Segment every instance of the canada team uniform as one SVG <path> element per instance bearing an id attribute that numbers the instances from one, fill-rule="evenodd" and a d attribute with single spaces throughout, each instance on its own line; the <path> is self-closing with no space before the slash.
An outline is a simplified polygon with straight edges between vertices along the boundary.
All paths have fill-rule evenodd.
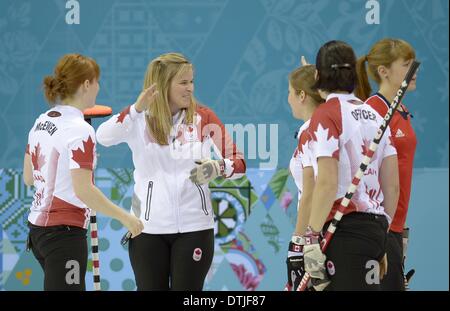
<path id="1" fill-rule="evenodd" d="M 383 203 L 383 195 L 379 182 L 379 169 L 384 158 L 397 154 L 391 140 L 389 128 L 382 139 L 366 171 L 353 196 L 325 253 L 327 257 L 326 266 L 331 282 L 327 290 L 379 290 L 379 284 L 367 284 L 366 279 L 367 270 L 366 265 L 369 260 L 379 260 L 384 256 L 386 235 L 388 224 L 391 220 L 384 210 Z M 333 93 L 328 95 L 326 102 L 318 107 L 312 116 L 308 130 L 310 137 L 310 150 L 312 157 L 312 161 L 316 163 L 313 167 L 317 167 L 317 161 L 319 157 L 334 157 L 338 162 L 338 187 L 335 202 L 323 228 L 324 231 L 332 219 L 354 176 L 378 129 L 382 119 L 374 109 L 363 103 L 352 94 L 337 94 Z"/>
<path id="2" fill-rule="evenodd" d="M 309 136 L 307 130 L 311 120 L 307 120 L 300 128 L 297 136 L 298 144 L 290 161 L 289 168 L 291 174 L 298 189 L 298 199 L 300 201 L 303 190 L 303 169 L 306 167 L 310 167 L 318 163 L 311 161 L 311 155 L 309 147 Z M 314 171 L 317 172 L 317 167 L 315 167 Z"/>
<path id="3" fill-rule="evenodd" d="M 34 198 L 28 219 L 30 228 L 30 247 L 46 273 L 44 285 L 46 289 L 63 289 L 67 287 L 64 276 L 67 271 L 62 261 L 72 259 L 79 260 L 81 270 L 85 272 L 87 259 L 86 229 L 88 224 L 90 211 L 85 204 L 78 199 L 74 192 L 71 176 L 71 169 L 82 169 L 93 170 L 96 162 L 95 149 L 96 142 L 94 129 L 85 121 L 81 111 L 71 106 L 57 105 L 39 116 L 29 133 L 26 152 L 31 155 L 35 191 Z M 71 289 L 84 289 L 84 277 L 81 287 Z"/>
<path id="4" fill-rule="evenodd" d="M 303 192 L 303 172 L 305 168 L 312 167 L 314 163 L 311 159 L 311 155 L 309 147 L 310 140 L 307 130 L 309 126 L 310 120 L 307 120 L 300 128 L 297 135 L 298 144 L 290 161 L 289 169 L 292 176 L 298 189 L 298 202 L 300 202 Z M 287 263 L 288 281 L 288 289 L 292 289 L 295 290 L 300 282 L 304 274 L 303 244 L 302 246 L 296 240 L 296 236 L 293 236 L 291 243 L 289 243 Z M 299 208 L 297 211 L 298 215 L 297 217 L 301 217 Z M 314 171 L 318 171 L 316 167 Z M 308 221 L 304 219 L 303 221 Z"/>
<path id="5" fill-rule="evenodd" d="M 143 234 L 131 240 L 129 250 L 131 262 L 135 273 L 138 289 L 153 288 L 165 289 L 166 279 L 153 279 L 146 275 L 155 275 L 148 270 L 161 266 L 164 271 L 173 260 L 172 268 L 178 270 L 171 274 L 175 276 L 172 282 L 173 289 L 194 288 L 200 290 L 213 256 L 214 248 L 214 214 L 211 203 L 208 185 L 194 184 L 189 178 L 190 171 L 196 166 L 195 161 L 211 157 L 212 152 L 225 161 L 225 174 L 227 178 L 237 178 L 245 174 L 245 163 L 242 156 L 225 130 L 224 126 L 215 114 L 207 107 L 197 106 L 193 124 L 186 124 L 186 113 L 183 109 L 173 116 L 173 125 L 167 145 L 159 145 L 149 133 L 145 118 L 145 112 L 139 113 L 132 104 L 101 125 L 96 132 L 99 143 L 106 146 L 116 145 L 123 142 L 127 143 L 132 152 L 134 167 L 134 194 L 131 212 L 142 220 L 144 227 Z M 195 278 L 195 285 L 187 283 Z"/>
<path id="6" fill-rule="evenodd" d="M 57 106 L 38 117 L 29 134 L 27 152 L 31 155 L 33 166 L 33 172 L 35 192 L 30 214 L 28 219 L 33 224 L 39 226 L 70 225 L 87 229 L 90 209 L 76 197 L 73 188 L 70 170 L 82 168 L 93 170 L 95 159 L 95 130 L 84 119 L 81 111 L 70 106 Z"/>
<path id="7" fill-rule="evenodd" d="M 196 165 L 194 161 L 206 158 L 211 158 L 212 150 L 218 150 L 219 154 L 225 161 L 225 173 L 227 177 L 237 178 L 243 176 L 245 169 L 245 163 L 242 155 L 237 150 L 234 144 L 226 133 L 223 125 L 217 117 L 209 108 L 199 107 L 195 115 L 195 124 L 185 124 L 185 111 L 181 110 L 174 118 L 172 132 L 168 145 L 162 146 L 155 142 L 148 132 L 146 122 L 144 117 L 145 113 L 137 113 L 133 104 L 98 127 L 96 135 L 99 143 L 106 146 L 115 145 L 126 141 L 132 152 L 134 167 L 134 196 L 132 213 L 141 219 L 144 224 L 143 233 L 156 234 L 180 233 L 214 228 L 214 219 L 208 185 L 198 185 L 189 180 L 189 173 Z"/>

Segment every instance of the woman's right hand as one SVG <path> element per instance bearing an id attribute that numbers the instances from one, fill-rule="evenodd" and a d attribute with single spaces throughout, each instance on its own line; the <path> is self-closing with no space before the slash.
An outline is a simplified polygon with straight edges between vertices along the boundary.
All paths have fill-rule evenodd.
<path id="1" fill-rule="evenodd" d="M 141 92 L 136 102 L 135 107 L 136 111 L 139 113 L 145 110 L 149 109 L 156 96 L 158 95 L 158 91 L 156 89 L 156 84 L 152 84 L 151 86 Z"/>
<path id="2" fill-rule="evenodd" d="M 132 239 L 133 238 L 137 236 L 143 231 L 144 227 L 144 226 L 141 220 L 133 215 L 129 214 L 126 214 L 126 215 L 122 221 L 122 223 L 128 230 L 132 235 Z"/>

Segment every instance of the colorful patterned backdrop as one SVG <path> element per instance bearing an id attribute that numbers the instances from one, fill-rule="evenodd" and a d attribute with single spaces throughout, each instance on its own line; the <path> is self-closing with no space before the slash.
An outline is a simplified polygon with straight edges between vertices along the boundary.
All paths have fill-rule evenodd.
<path id="1" fill-rule="evenodd" d="M 380 25 L 366 24 L 366 0 L 356 0 L 80 0 L 80 24 L 68 25 L 66 21 L 66 0 L 1 0 L 0 5 L 0 149 L 0 237 L 0 290 L 26 290 L 42 288 L 42 272 L 30 253 L 24 251 L 25 245 L 27 212 L 34 193 L 24 185 L 20 175 L 28 131 L 34 120 L 46 107 L 41 88 L 42 77 L 51 72 L 56 60 L 66 52 L 79 52 L 94 57 L 102 67 L 101 84 L 98 103 L 110 105 L 116 113 L 135 100 L 141 88 L 144 71 L 149 60 L 163 52 L 176 51 L 184 53 L 193 61 L 196 71 L 196 96 L 215 111 L 225 124 L 277 124 L 277 166 L 267 170 L 258 169 L 268 145 L 257 146 L 258 158 L 248 160 L 250 169 L 245 179 L 232 182 L 219 181 L 211 185 L 213 205 L 216 215 L 216 244 L 214 261 L 205 286 L 207 290 L 233 289 L 242 290 L 279 290 L 284 286 L 286 246 L 295 222 L 296 187 L 285 169 L 295 145 L 294 134 L 301 123 L 291 117 L 287 99 L 287 75 L 299 62 L 300 54 L 313 61 L 319 45 L 330 39 L 341 39 L 353 45 L 358 55 L 365 53 L 373 42 L 386 36 L 403 38 L 413 45 L 421 62 L 417 91 L 406 95 L 405 102 L 414 116 L 413 123 L 419 142 L 416 156 L 411 211 L 407 222 L 412 228 L 408 264 L 417 270 L 412 289 L 448 289 L 448 164 L 449 160 L 448 47 L 448 0 L 380 0 Z M 133 290 L 135 286 L 126 250 L 120 246 L 119 241 L 124 229 L 115 221 L 99 216 L 101 270 L 104 290 Z M 131 155 L 125 145 L 105 149 L 101 146 L 96 182 L 111 199 L 125 208 L 129 208 L 131 200 L 132 166 Z M 423 249 L 426 244 L 428 252 L 439 254 L 431 266 Z M 430 227 L 440 240 L 429 239 Z M 92 288 L 90 273 L 86 283 Z"/>

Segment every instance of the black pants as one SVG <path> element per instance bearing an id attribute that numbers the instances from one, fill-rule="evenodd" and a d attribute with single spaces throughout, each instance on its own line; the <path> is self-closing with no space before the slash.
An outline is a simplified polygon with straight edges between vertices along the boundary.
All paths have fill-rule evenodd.
<path id="1" fill-rule="evenodd" d="M 59 290 L 85 291 L 85 277 L 87 265 L 88 250 L 86 234 L 87 230 L 82 228 L 64 225 L 47 227 L 36 226 L 29 223 L 28 225 L 30 229 L 28 243 L 36 259 L 37 259 L 44 271 L 44 290 L 48 291 Z"/>
<path id="2" fill-rule="evenodd" d="M 178 290 L 182 291 L 189 290 L 202 290 L 204 281 L 213 259 L 214 249 L 214 233 L 212 229 L 202 231 L 172 234 L 147 234 L 143 233 L 129 241 L 129 254 L 131 263 L 134 273 L 138 290 Z"/>
<path id="3" fill-rule="evenodd" d="M 388 269 L 387 274 L 381 283 L 382 290 L 387 291 L 404 291 L 404 280 L 403 257 L 403 250 L 402 233 L 398 233 L 390 231 L 388 235 L 387 245 L 386 249 L 388 261 Z"/>
<path id="4" fill-rule="evenodd" d="M 379 267 L 378 262 L 384 256 L 388 226 L 388 222 L 385 216 L 355 212 L 343 216 L 333 237 L 325 253 L 327 256 L 327 270 L 331 283 L 326 289 L 335 291 L 344 290 L 357 290 L 372 291 L 380 290 L 380 281 L 378 275 Z"/>

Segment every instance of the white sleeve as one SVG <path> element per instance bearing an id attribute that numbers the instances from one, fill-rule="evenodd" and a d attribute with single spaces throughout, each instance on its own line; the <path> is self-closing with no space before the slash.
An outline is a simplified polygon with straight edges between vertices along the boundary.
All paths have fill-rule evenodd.
<path id="1" fill-rule="evenodd" d="M 133 131 L 134 127 L 134 122 L 139 114 L 135 109 L 135 105 L 130 105 L 132 106 L 128 106 L 119 113 L 114 115 L 109 119 L 101 124 L 97 130 L 96 135 L 98 143 L 106 147 L 116 145 L 123 142 L 126 142 L 128 138 Z"/>
<path id="2" fill-rule="evenodd" d="M 325 105 L 318 108 L 312 116 L 308 130 L 311 137 L 310 146 L 311 153 L 315 160 L 320 157 L 332 157 L 339 160 L 339 137 L 342 132 L 342 121 L 339 112 L 335 112 L 333 107 L 328 109 Z"/>
<path id="3" fill-rule="evenodd" d="M 390 156 L 398 154 L 397 153 L 396 148 L 394 147 L 392 138 L 390 128 L 388 127 L 385 132 L 382 140 L 384 144 L 383 157 L 382 156 L 383 159 Z"/>

